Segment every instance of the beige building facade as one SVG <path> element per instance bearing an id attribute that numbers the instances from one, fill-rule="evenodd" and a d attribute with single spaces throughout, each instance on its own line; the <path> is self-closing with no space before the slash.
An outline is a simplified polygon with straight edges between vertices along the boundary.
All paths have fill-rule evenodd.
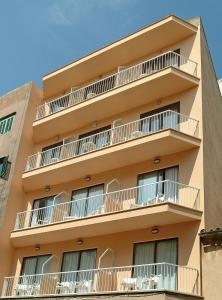
<path id="1" fill-rule="evenodd" d="M 36 94 L 27 114 L 28 123 L 24 128 L 24 149 L 19 151 L 21 160 L 18 185 L 21 192 L 14 207 L 6 209 L 11 226 L 4 238 L 10 245 L 10 260 L 1 272 L 3 298 L 27 298 L 106 297 L 140 297 L 152 300 L 167 299 L 213 299 L 203 290 L 200 237 L 198 233 L 203 229 L 221 226 L 222 196 L 220 151 L 222 144 L 222 133 L 219 126 L 222 109 L 221 97 L 201 21 L 197 18 L 187 21 L 173 15 L 165 18 L 51 73 L 43 76 L 43 95 Z"/>

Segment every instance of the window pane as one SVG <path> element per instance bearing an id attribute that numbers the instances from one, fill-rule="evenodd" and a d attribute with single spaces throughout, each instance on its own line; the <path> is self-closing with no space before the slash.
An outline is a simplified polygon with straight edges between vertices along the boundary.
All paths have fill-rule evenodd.
<path id="1" fill-rule="evenodd" d="M 86 213 L 86 204 L 88 192 L 87 188 L 85 188 L 73 192 L 72 196 L 72 200 L 70 212 L 70 216 L 76 217 L 77 218 L 84 217 Z"/>
<path id="2" fill-rule="evenodd" d="M 137 278 L 138 284 L 140 281 L 141 285 L 140 288 L 144 288 L 142 282 L 143 282 L 143 278 L 150 278 L 152 277 L 155 271 L 154 261 L 155 257 L 154 255 L 155 251 L 155 242 L 150 242 L 146 243 L 136 244 L 134 250 L 135 248 L 134 257 L 134 263 L 135 267 L 133 271 L 133 277 Z"/>
<path id="3" fill-rule="evenodd" d="M 138 192 L 137 203 L 142 204 L 146 204 L 150 201 L 154 199 L 156 196 L 157 190 L 157 186 L 156 182 L 158 181 L 158 175 L 157 171 L 156 171 L 145 174 L 139 175 L 138 180 Z"/>
<path id="4" fill-rule="evenodd" d="M 81 253 L 81 257 L 80 261 L 79 270 L 90 270 L 95 269 L 96 263 L 96 250 L 89 250 L 85 251 L 82 251 Z M 79 281 L 87 280 L 88 281 L 92 281 L 93 277 L 94 271 L 87 271 L 85 272 L 80 272 L 78 278 Z M 90 283 L 91 285 L 91 282 Z"/>
<path id="5" fill-rule="evenodd" d="M 4 134 L 10 131 L 11 130 L 14 117 L 14 115 L 9 115 L 11 116 L 8 116 L 0 120 L 0 134 Z"/>
<path id="6" fill-rule="evenodd" d="M 172 289 L 174 290 L 176 288 L 177 270 L 177 240 L 173 239 L 172 240 L 158 241 L 157 244 L 156 259 L 156 263 L 163 263 L 163 262 L 167 263 L 165 266 L 161 265 L 157 266 L 156 273 L 158 277 L 159 283 L 159 288 Z"/>
<path id="7" fill-rule="evenodd" d="M 164 187 L 164 196 L 166 201 L 177 202 L 178 202 L 178 193 L 179 187 L 177 183 L 179 174 L 178 175 L 179 170 L 178 167 L 173 167 L 171 168 L 167 168 L 165 171 L 165 180 L 167 180 Z"/>
<path id="8" fill-rule="evenodd" d="M 31 224 L 31 226 L 40 225 L 42 225 L 50 223 L 52 215 L 52 206 L 54 203 L 54 196 L 51 196 L 49 197 L 37 200 L 34 201 L 33 208 L 34 209 L 32 213 Z"/>
<path id="9" fill-rule="evenodd" d="M 101 210 L 103 203 L 103 197 L 102 195 L 104 191 L 104 186 L 102 185 L 98 186 L 96 186 L 89 188 L 88 198 L 89 197 L 87 205 L 87 215 L 97 214 L 101 212 Z M 91 197 L 93 198 L 90 198 Z"/>

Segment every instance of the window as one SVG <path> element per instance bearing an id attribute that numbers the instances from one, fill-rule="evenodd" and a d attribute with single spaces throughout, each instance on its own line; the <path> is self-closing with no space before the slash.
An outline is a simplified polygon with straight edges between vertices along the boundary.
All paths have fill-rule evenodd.
<path id="1" fill-rule="evenodd" d="M 138 186 L 137 203 L 146 205 L 151 204 L 155 204 L 161 202 L 161 201 L 166 202 L 168 201 L 173 202 L 178 202 L 178 176 L 179 170 L 178 166 L 168 168 L 154 171 L 148 173 L 142 174 L 138 176 Z"/>
<path id="2" fill-rule="evenodd" d="M 52 196 L 48 197 L 47 197 L 40 199 L 34 200 L 33 207 L 33 211 L 31 217 L 31 227 L 41 225 L 45 225 L 50 223 L 51 222 L 52 214 L 52 205 L 57 204 L 59 204 L 59 200 L 58 197 Z"/>
<path id="3" fill-rule="evenodd" d="M 107 131 L 111 129 L 111 126 L 105 126 L 107 127 L 100 128 L 94 131 L 89 132 L 81 135 L 79 137 L 80 140 L 78 145 L 77 154 L 80 154 L 92 151 L 93 150 L 104 147 L 110 144 L 110 133 L 111 132 Z"/>
<path id="4" fill-rule="evenodd" d="M 4 157 L 0 158 L 0 178 L 7 180 L 9 175 L 11 163 L 8 161 L 8 157 Z"/>
<path id="5" fill-rule="evenodd" d="M 133 271 L 133 277 L 140 278 L 153 279 L 153 284 L 152 288 L 156 288 L 161 289 L 161 288 L 168 289 L 175 289 L 176 287 L 177 272 L 178 254 L 178 239 L 166 239 L 168 240 L 163 240 L 148 242 L 139 243 L 134 245 L 134 265 L 136 266 Z M 141 280 L 141 289 L 145 285 L 145 281 Z M 139 265 L 147 265 L 143 266 L 139 267 Z"/>
<path id="6" fill-rule="evenodd" d="M 12 126 L 14 117 L 15 115 L 15 113 L 11 114 L 5 117 L 0 119 L 0 135 L 6 134 L 7 132 L 11 131 Z"/>
<path id="7" fill-rule="evenodd" d="M 172 128 L 176 130 L 178 130 L 179 124 L 179 115 L 176 113 L 179 113 L 180 109 L 180 103 L 178 102 L 173 104 L 169 105 L 144 113 L 140 115 L 141 122 L 140 126 L 142 132 L 153 132 L 158 131 L 162 129 Z M 160 113 L 165 111 L 169 111 L 165 113 Z"/>
<path id="8" fill-rule="evenodd" d="M 88 292 L 92 291 L 93 286 L 94 270 L 96 266 L 96 249 L 89 250 L 85 250 L 72 252 L 68 252 L 63 254 L 62 271 L 61 281 L 62 285 L 70 285 L 70 289 L 73 288 L 72 292 Z M 82 270 L 86 270 L 87 271 L 78 272 Z"/>
<path id="9" fill-rule="evenodd" d="M 45 152 L 42 154 L 41 161 L 41 165 L 47 165 L 54 162 L 58 161 L 60 158 L 61 151 L 61 147 L 59 147 L 63 145 L 63 142 L 59 142 L 43 148 L 42 147 L 42 152 Z"/>
<path id="10" fill-rule="evenodd" d="M 103 200 L 104 186 L 103 184 L 95 186 L 80 189 L 72 192 L 72 197 L 71 201 L 72 201 L 70 212 L 70 216 L 77 218 L 81 218 L 86 216 L 98 214 L 102 211 Z"/>
<path id="11" fill-rule="evenodd" d="M 19 284 L 26 285 L 35 285 L 40 283 L 40 277 L 38 276 L 31 276 L 29 275 L 34 275 L 48 273 L 49 271 L 49 263 L 47 263 L 47 262 L 50 257 L 50 255 L 40 255 L 42 256 L 25 257 L 23 260 L 21 275 Z"/>

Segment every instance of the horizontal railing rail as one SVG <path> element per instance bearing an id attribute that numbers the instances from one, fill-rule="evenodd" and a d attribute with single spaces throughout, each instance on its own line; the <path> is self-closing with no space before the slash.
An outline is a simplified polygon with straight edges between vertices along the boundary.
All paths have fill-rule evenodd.
<path id="1" fill-rule="evenodd" d="M 69 143 L 66 143 L 60 146 L 50 149 L 46 151 L 40 152 L 28 157 L 25 169 L 25 172 L 56 163 L 60 161 L 89 153 L 98 150 L 138 138 L 140 138 L 165 129 L 173 129 L 189 135 L 196 136 L 198 135 L 198 121 L 190 117 L 171 110 L 166 110 L 166 111 L 119 126 L 113 128 Z"/>
<path id="2" fill-rule="evenodd" d="M 86 101 L 97 96 L 129 83 L 157 72 L 168 67 L 174 67 L 190 74 L 196 76 L 197 68 L 197 63 L 183 56 L 171 51 L 170 51 L 150 59 L 143 62 L 126 68 L 122 67 L 122 70 L 116 73 L 83 87 L 73 90 L 72 88 L 71 92 L 61 96 L 49 102 L 46 102 L 37 108 L 36 119 L 37 120 L 41 119 L 62 110 Z"/>
<path id="3" fill-rule="evenodd" d="M 107 193 L 97 195 L 81 199 L 73 199 L 72 201 L 56 204 L 46 207 L 31 210 L 18 213 L 16 219 L 14 230 L 21 230 L 27 228 L 31 228 L 51 224 L 64 222 L 89 217 L 126 210 L 146 207 L 153 205 L 167 203 L 173 203 L 194 209 L 199 209 L 199 189 L 183 184 L 169 180 L 165 180 L 149 184 Z M 56 200 L 60 200 L 58 196 Z"/>
<path id="4" fill-rule="evenodd" d="M 162 262 L 162 263 L 117 267 L 75 271 L 43 274 L 27 275 L 16 277 L 5 277 L 2 292 L 2 297 L 16 297 L 52 295 L 85 294 L 94 294 L 119 292 L 148 291 L 168 290 L 197 295 L 198 293 L 198 270 L 184 266 L 176 265 Z"/>

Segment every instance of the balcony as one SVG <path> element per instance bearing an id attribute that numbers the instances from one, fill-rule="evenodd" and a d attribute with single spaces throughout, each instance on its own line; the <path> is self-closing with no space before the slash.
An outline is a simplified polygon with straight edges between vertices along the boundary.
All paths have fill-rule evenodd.
<path id="1" fill-rule="evenodd" d="M 78 86 L 85 82 L 90 82 L 93 78 L 97 78 L 101 75 L 113 70 L 118 66 L 127 65 L 132 62 L 157 52 L 162 49 L 166 49 L 186 39 L 194 40 L 196 34 L 198 30 L 196 26 L 174 15 L 166 17 L 127 36 L 83 57 L 48 74 L 43 77 L 44 94 L 47 99 L 56 95 L 61 91 L 65 89 L 66 90 L 73 86 Z"/>
<path id="2" fill-rule="evenodd" d="M 11 235 L 11 240 L 15 246 L 31 245 L 36 239 L 40 243 L 61 241 L 76 238 L 115 233 L 121 231 L 127 231 L 150 227 L 154 224 L 159 225 L 165 225 L 200 220 L 201 216 L 199 205 L 199 189 L 168 180 L 150 184 L 112 192 L 90 197 L 83 199 L 65 202 L 42 208 L 18 213 L 16 219 L 14 230 Z M 65 193 L 63 192 L 56 196 L 58 202 L 66 201 Z"/>
<path id="3" fill-rule="evenodd" d="M 38 107 L 36 116 L 36 120 L 33 125 L 35 143 L 56 135 L 60 135 L 75 128 L 79 128 L 96 120 L 98 120 L 123 112 L 127 109 L 131 109 L 146 104 L 162 97 L 166 97 L 183 91 L 197 85 L 199 81 L 196 77 L 197 67 L 196 63 L 174 52 L 168 52 L 127 68 L 122 67 L 119 72 L 83 87 L 76 89 L 72 88 L 70 93 L 57 98 Z M 149 100 L 147 100 L 147 94 L 149 94 Z"/>
<path id="4" fill-rule="evenodd" d="M 25 171 L 23 175 L 23 186 L 25 190 L 31 190 L 44 187 L 46 184 L 53 185 L 60 183 L 69 181 L 86 176 L 90 172 L 91 175 L 118 168 L 131 164 L 140 162 L 151 159 L 156 156 L 162 156 L 192 149 L 199 147 L 200 141 L 197 137 L 198 133 L 198 121 L 189 117 L 170 110 L 119 126 L 103 132 L 59 146 L 49 150 L 31 155 L 27 160 Z"/>
<path id="5" fill-rule="evenodd" d="M 166 290 L 194 295 L 198 295 L 198 270 L 192 268 L 166 263 L 158 263 L 154 264 L 138 265 L 93 269 L 89 270 L 30 275 L 26 275 L 17 277 L 5 277 L 2 292 L 2 297 L 15 298 L 32 297 L 47 296 L 87 295 L 122 293 L 128 294 L 138 292 L 156 292 Z"/>

